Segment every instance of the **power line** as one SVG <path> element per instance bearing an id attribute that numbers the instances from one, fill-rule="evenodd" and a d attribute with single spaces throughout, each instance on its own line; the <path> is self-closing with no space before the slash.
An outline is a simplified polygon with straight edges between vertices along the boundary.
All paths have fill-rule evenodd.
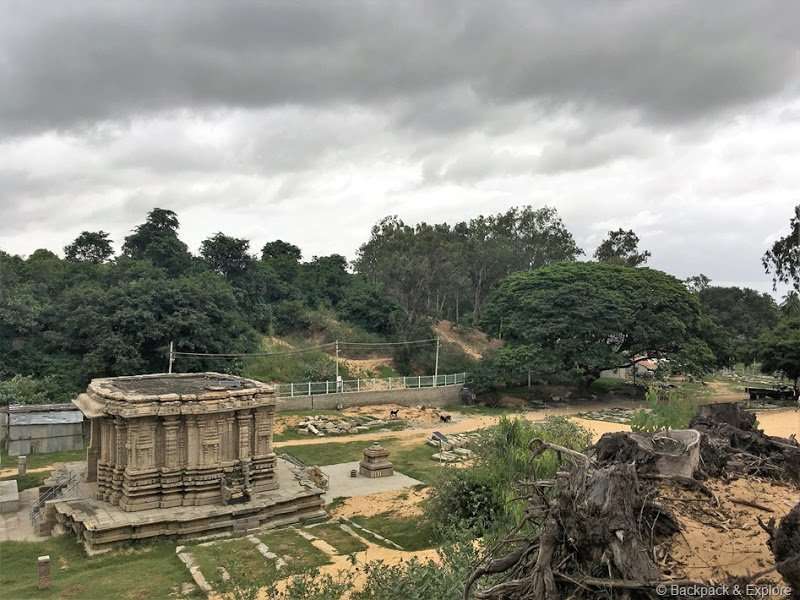
<path id="1" fill-rule="evenodd" d="M 264 357 L 283 356 L 301 354 L 306 352 L 340 346 L 378 347 L 387 346 L 412 345 L 437 342 L 438 338 L 425 339 L 393 342 L 333 342 L 305 348 L 282 352 L 237 353 L 212 353 L 192 352 L 170 351 L 170 357 L 203 358 L 233 358 Z"/>
<path id="2" fill-rule="evenodd" d="M 178 351 L 172 352 L 172 356 L 203 358 L 201 357 L 224 358 L 264 357 L 271 356 L 281 356 L 305 353 L 306 352 L 335 346 L 335 342 L 290 351 L 282 352 L 243 353 L 211 353 L 189 352 L 182 352 Z"/>
<path id="3" fill-rule="evenodd" d="M 432 343 L 437 341 L 437 338 L 432 338 L 428 339 L 394 342 L 339 342 L 339 345 L 356 346 L 383 346 L 406 345 L 415 344 Z"/>

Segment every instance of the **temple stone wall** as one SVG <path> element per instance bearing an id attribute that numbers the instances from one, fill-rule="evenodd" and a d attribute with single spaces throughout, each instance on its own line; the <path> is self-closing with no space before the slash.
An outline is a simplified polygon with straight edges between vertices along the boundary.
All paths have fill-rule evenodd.
<path id="1" fill-rule="evenodd" d="M 97 481 L 97 498 L 129 511 L 223 503 L 225 496 L 223 490 L 232 486 L 247 495 L 276 489 L 275 460 L 272 444 L 275 404 L 270 388 L 258 382 L 216 374 L 165 375 L 95 380 L 76 402 L 91 420 L 91 439 L 87 456 L 89 479 Z M 222 389 L 202 382 L 211 377 L 234 383 L 247 382 L 240 388 Z M 147 394 L 139 391 L 157 388 L 160 383 L 168 393 L 173 388 L 186 393 Z"/>

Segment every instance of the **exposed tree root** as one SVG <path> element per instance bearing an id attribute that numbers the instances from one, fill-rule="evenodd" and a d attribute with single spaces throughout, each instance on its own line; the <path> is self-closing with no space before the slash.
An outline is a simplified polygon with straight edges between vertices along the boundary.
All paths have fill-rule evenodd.
<path id="1" fill-rule="evenodd" d="M 663 439 L 643 439 L 639 434 L 606 434 L 586 455 L 536 439 L 530 446 L 534 456 L 552 450 L 565 462 L 555 479 L 544 482 L 524 482 L 525 488 L 536 492 L 527 497 L 530 507 L 527 516 L 537 533 L 533 539 L 522 541 L 515 550 L 476 569 L 467 582 L 464 598 L 487 600 L 514 600 L 526 598 L 537 600 L 623 598 L 629 600 L 657 598 L 656 589 L 659 585 L 691 585 L 697 582 L 670 579 L 662 575 L 656 549 L 680 530 L 679 521 L 661 500 L 659 487 L 675 485 L 701 492 L 719 505 L 714 493 L 698 479 L 675 474 L 669 463 L 671 455 L 679 462 L 681 452 L 658 452 Z M 795 453 L 800 467 L 800 449 L 789 440 L 770 438 L 754 428 L 750 416 L 735 408 L 725 408 L 718 422 L 713 410 L 702 414 L 696 425 L 704 433 L 701 446 L 712 448 L 716 465 L 728 470 L 739 469 L 743 455 L 762 473 L 780 479 L 794 479 Z M 767 525 L 779 572 L 796 588 L 800 583 L 800 564 L 791 557 L 800 554 L 800 508 L 800 504 L 776 528 L 773 520 Z M 492 585 L 476 589 L 481 577 L 493 576 Z M 763 510 L 771 509 L 752 501 L 739 501 L 744 505 Z M 694 437 L 694 465 L 698 464 L 697 433 Z M 686 460 L 678 465 L 685 469 Z M 696 471 L 707 468 L 703 463 Z"/>

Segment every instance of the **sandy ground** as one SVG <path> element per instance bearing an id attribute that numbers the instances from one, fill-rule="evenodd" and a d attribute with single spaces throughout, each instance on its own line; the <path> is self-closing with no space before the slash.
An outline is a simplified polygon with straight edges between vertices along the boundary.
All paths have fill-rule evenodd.
<path id="1" fill-rule="evenodd" d="M 664 562 L 667 574 L 694 580 L 723 580 L 731 576 L 744 576 L 765 570 L 774 564 L 774 559 L 767 545 L 768 535 L 758 524 L 759 517 L 765 522 L 772 516 L 780 520 L 796 503 L 798 494 L 797 489 L 772 482 L 749 479 L 738 479 L 731 481 L 712 480 L 706 483 L 720 501 L 719 507 L 699 493 L 670 488 L 662 489 L 664 495 L 682 499 L 667 502 L 676 513 L 684 531 L 675 537 Z M 732 500 L 751 501 L 763 506 L 766 510 L 740 505 Z M 777 582 L 781 581 L 780 575 L 773 573 L 767 578 Z"/>
<path id="2" fill-rule="evenodd" d="M 419 491 L 412 489 L 379 493 L 366 496 L 349 498 L 332 512 L 331 516 L 351 518 L 355 516 L 369 517 L 388 512 L 393 512 L 395 516 L 407 518 L 423 515 L 422 502 L 430 496 L 430 489 L 426 488 Z"/>

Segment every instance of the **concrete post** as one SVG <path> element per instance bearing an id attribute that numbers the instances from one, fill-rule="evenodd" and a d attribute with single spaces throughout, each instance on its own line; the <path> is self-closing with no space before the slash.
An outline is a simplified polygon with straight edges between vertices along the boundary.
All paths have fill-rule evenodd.
<path id="1" fill-rule="evenodd" d="M 50 556 L 48 555 L 38 556 L 37 563 L 38 585 L 38 589 L 42 590 L 50 588 Z"/>
<path id="2" fill-rule="evenodd" d="M 18 476 L 22 476 L 26 475 L 27 469 L 27 456 L 18 456 L 18 466 L 17 464 L 18 471 Z"/>

